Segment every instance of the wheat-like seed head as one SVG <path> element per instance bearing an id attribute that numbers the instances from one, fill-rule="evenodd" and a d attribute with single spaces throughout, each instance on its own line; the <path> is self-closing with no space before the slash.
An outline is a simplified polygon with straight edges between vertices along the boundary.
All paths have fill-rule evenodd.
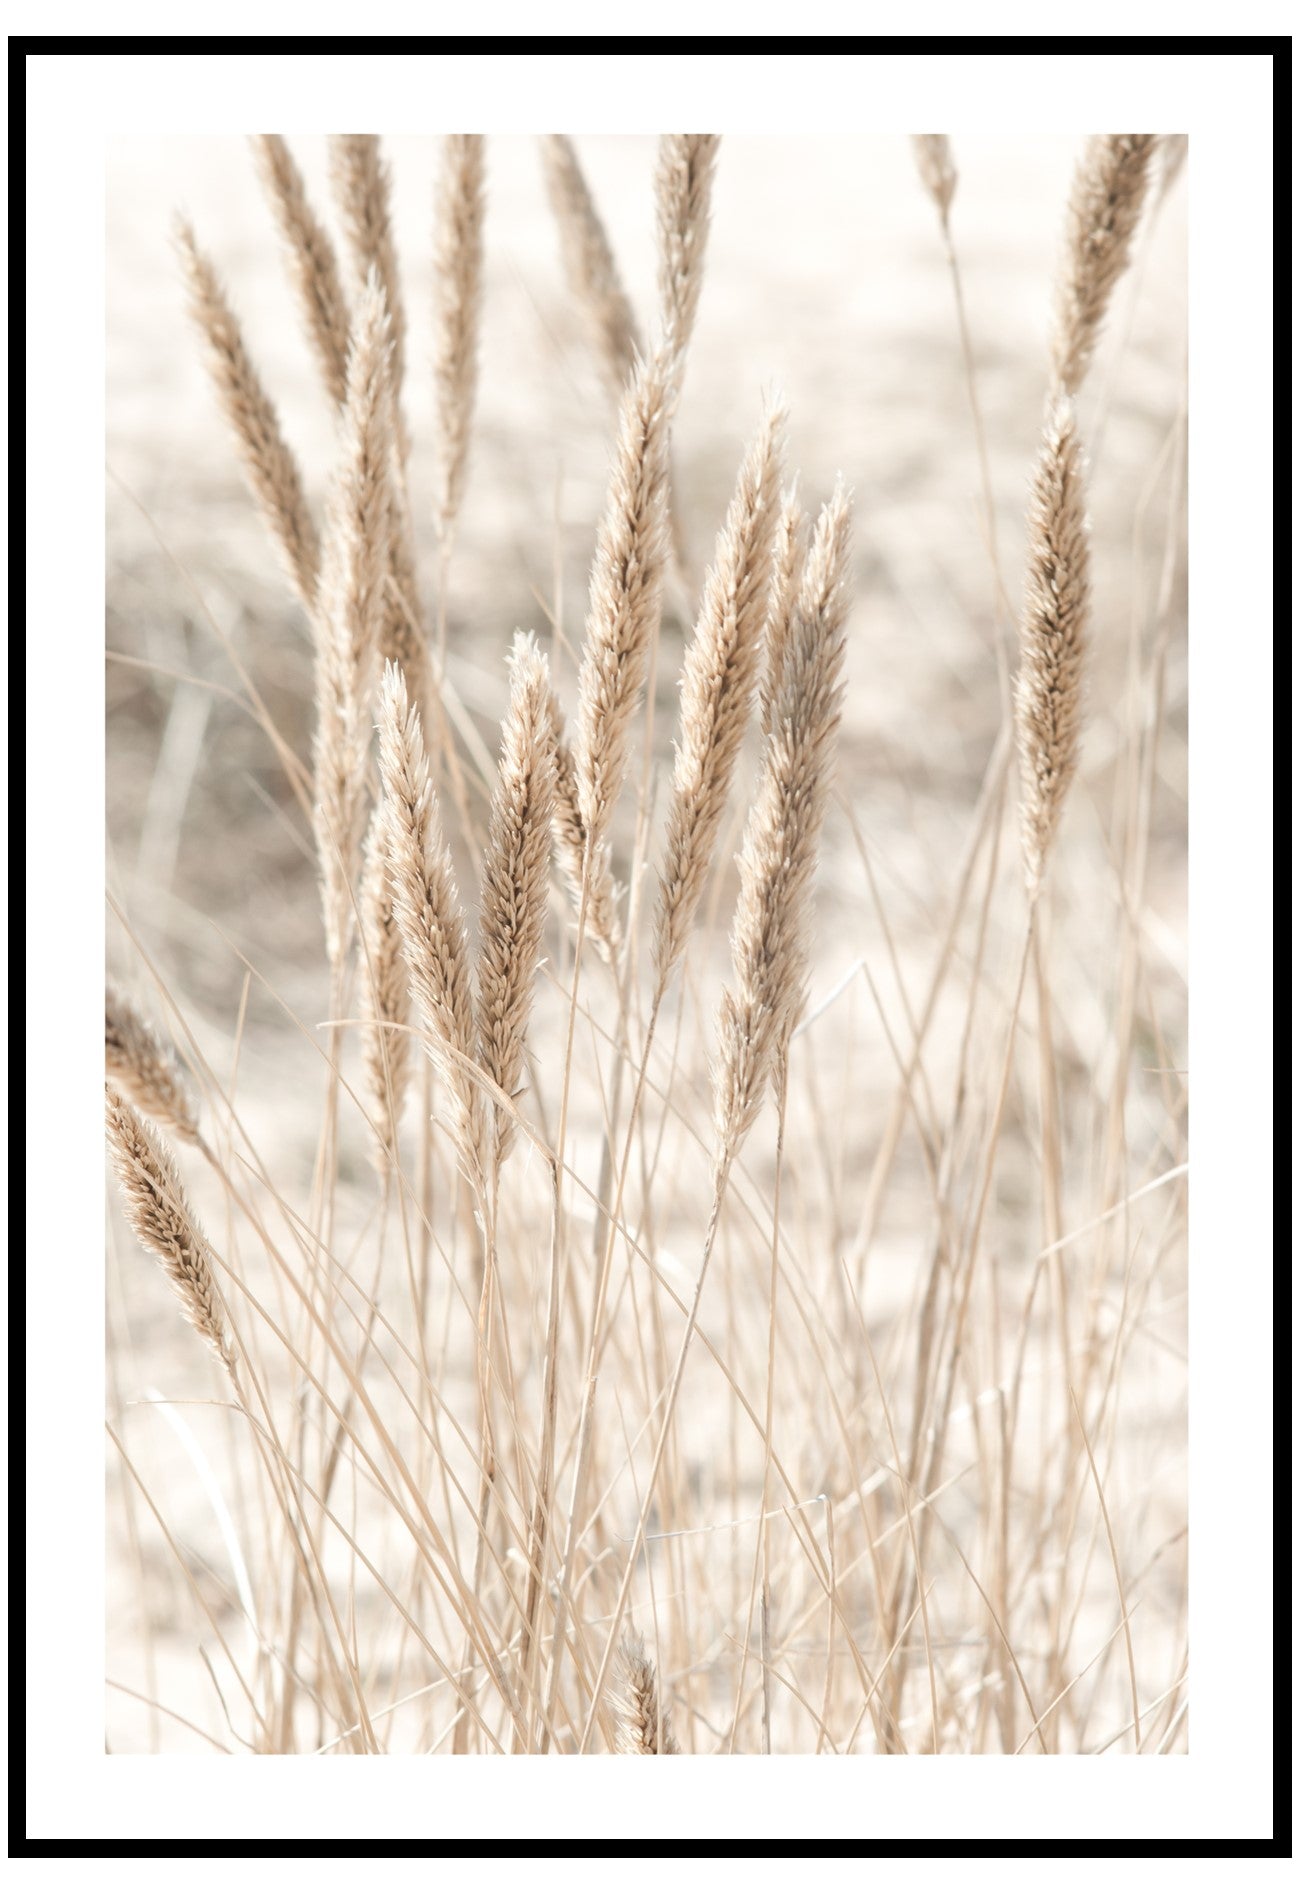
<path id="1" fill-rule="evenodd" d="M 428 644 L 422 615 L 415 564 L 412 518 L 400 467 L 395 464 L 392 485 L 392 523 L 389 564 L 384 593 L 380 649 L 383 660 L 396 662 L 407 674 L 413 698 L 421 704 L 427 703 L 431 681 Z"/>
<path id="2" fill-rule="evenodd" d="M 658 232 L 660 317 L 665 348 L 674 356 L 683 356 L 693 328 L 702 286 L 714 171 L 720 138 L 713 134 L 672 134 L 660 138 L 655 183 L 656 212 Z"/>
<path id="3" fill-rule="evenodd" d="M 794 612 L 756 797 L 747 823 L 740 860 L 740 888 L 732 934 L 734 990 L 724 992 L 719 1020 L 719 1049 L 715 1080 L 715 1105 L 721 1155 L 729 1161 L 752 1125 L 778 1058 L 783 1054 L 803 1003 L 816 852 L 827 800 L 834 739 L 839 720 L 847 593 L 849 502 L 841 484 L 820 515 Z"/>
<path id="4" fill-rule="evenodd" d="M 445 137 L 434 236 L 435 280 L 434 369 L 438 427 L 438 530 L 446 542 L 459 512 L 464 486 L 477 375 L 478 334 L 482 283 L 482 231 L 484 208 L 484 141 L 480 136 L 456 135 Z"/>
<path id="5" fill-rule="evenodd" d="M 379 699 L 379 759 L 383 787 L 382 832 L 396 920 L 416 1001 L 429 1036 L 429 1050 L 447 1085 L 453 1103 L 453 1131 L 466 1177 L 479 1188 L 486 1173 L 486 1147 L 481 1092 L 471 1073 L 477 1065 L 477 1038 L 472 969 L 466 930 L 449 853 L 440 828 L 418 711 L 410 704 L 403 672 L 390 663 L 385 669 Z"/>
<path id="6" fill-rule="evenodd" d="M 1067 216 L 1065 251 L 1057 280 L 1052 343 L 1052 370 L 1056 391 L 1072 396 L 1076 394 L 1087 372 L 1114 287 L 1127 266 L 1158 141 L 1154 134 L 1113 134 L 1089 139 L 1074 175 Z"/>
<path id="7" fill-rule="evenodd" d="M 945 229 L 959 176 L 953 162 L 948 137 L 944 134 L 920 134 L 913 136 L 912 142 L 917 166 L 922 182 L 937 206 Z"/>
<path id="8" fill-rule="evenodd" d="M 394 435 L 399 463 L 392 480 L 392 522 L 390 568 L 386 589 L 381 646 L 383 659 L 396 661 L 407 671 L 416 701 L 425 702 L 428 683 L 426 643 L 422 624 L 414 557 L 413 530 L 403 474 L 410 446 L 402 410 L 407 325 L 391 216 L 391 178 L 377 136 L 345 135 L 330 139 L 330 177 L 347 235 L 358 287 L 363 290 L 373 272 L 383 292 L 390 328 L 389 366 Z"/>
<path id="9" fill-rule="evenodd" d="M 531 1012 L 547 904 L 556 761 L 551 736 L 549 667 L 531 635 L 516 634 L 511 660 L 511 692 L 501 732 L 501 751 L 483 867 L 477 985 L 481 1062 L 489 1078 L 506 1096 L 515 1097 L 523 1075 L 527 1024 Z M 509 1150 L 516 1128 L 511 1115 L 499 1101 L 493 1108 L 495 1159 L 498 1166 Z"/>
<path id="10" fill-rule="evenodd" d="M 329 397 L 336 407 L 341 407 L 346 396 L 350 317 L 333 243 L 309 204 L 302 176 L 282 135 L 257 135 L 251 140 L 261 180 L 284 240 L 289 267 L 302 310 L 306 332 L 317 358 Z"/>
<path id="11" fill-rule="evenodd" d="M 111 1156 L 119 1181 L 126 1217 L 143 1246 L 161 1261 L 189 1321 L 227 1371 L 233 1371 L 234 1357 L 221 1299 L 212 1270 L 211 1250 L 190 1208 L 175 1162 L 162 1140 L 145 1123 L 126 1098 L 111 1083 L 106 1085 L 106 1124 Z"/>
<path id="12" fill-rule="evenodd" d="M 315 777 L 315 826 L 324 892 L 324 915 L 331 966 L 341 967 L 354 927 L 351 888 L 355 882 L 364 824 L 374 683 L 385 607 L 385 581 L 391 557 L 394 449 L 387 312 L 382 290 L 373 275 L 358 307 L 342 429 L 342 453 L 329 503 L 328 530 L 319 592 Z"/>
<path id="13" fill-rule="evenodd" d="M 391 329 L 391 365 L 395 409 L 399 416 L 404 378 L 406 319 L 391 217 L 391 181 L 388 166 L 384 163 L 379 138 L 372 135 L 339 135 L 330 139 L 330 177 L 348 240 L 358 289 L 363 289 L 373 270 L 383 291 Z"/>
<path id="14" fill-rule="evenodd" d="M 565 737 L 563 712 L 553 688 L 549 695 L 549 725 L 555 763 L 554 827 L 556 846 L 575 912 L 581 911 L 584 868 L 588 859 L 587 834 L 581 811 L 576 770 L 572 754 Z M 621 928 L 618 916 L 619 889 L 610 872 L 607 848 L 590 855 L 590 872 L 586 894 L 586 928 L 607 962 L 615 962 L 621 945 Z"/>
<path id="15" fill-rule="evenodd" d="M 409 1075 L 409 978 L 399 929 L 394 915 L 386 846 L 386 830 L 381 806 L 375 808 L 366 832 L 359 903 L 362 941 L 363 1012 L 368 1025 L 363 1038 L 363 1060 L 367 1093 L 377 1133 L 371 1154 L 380 1175 L 385 1175 L 396 1162 L 397 1136 Z"/>
<path id="16" fill-rule="evenodd" d="M 206 343 L 209 370 L 244 464 L 246 476 L 262 514 L 278 544 L 296 592 L 309 611 L 314 609 L 320 556 L 316 529 L 307 506 L 296 459 L 282 436 L 278 416 L 252 364 L 238 323 L 212 264 L 198 246 L 189 223 L 179 219 L 175 233 L 186 280 L 191 314 Z"/>
<path id="17" fill-rule="evenodd" d="M 760 722 L 764 739 L 770 735 L 776 700 L 778 696 L 790 631 L 806 558 L 809 520 L 797 498 L 796 483 L 785 496 L 774 544 L 771 588 L 763 641 L 764 646 L 759 687 Z"/>
<path id="18" fill-rule="evenodd" d="M 672 1731 L 666 1708 L 661 1705 L 654 1663 L 646 1651 L 643 1636 L 629 1628 L 624 1634 L 621 1645 L 623 1694 L 618 1703 L 618 1727 L 617 1750 L 622 1754 L 646 1756 L 680 1754 L 680 1746 Z"/>
<path id="19" fill-rule="evenodd" d="M 592 568 L 584 650 L 579 680 L 578 746 L 575 758 L 581 815 L 591 850 L 603 847 L 625 776 L 630 724 L 646 679 L 651 651 L 658 634 L 667 546 L 668 444 L 674 393 L 662 354 L 641 365 L 624 395 L 615 459 Z"/>
<path id="20" fill-rule="evenodd" d="M 1036 898 L 1065 795 L 1076 769 L 1081 722 L 1089 590 L 1087 532 L 1082 458 L 1070 401 L 1058 399 L 1048 414 L 1030 495 L 1028 561 L 1020 635 L 1020 663 L 1015 692 L 1016 723 L 1021 763 L 1021 832 L 1026 879 L 1030 896 Z"/>
<path id="21" fill-rule="evenodd" d="M 198 1142 L 197 1108 L 189 1085 L 174 1052 L 139 1012 L 127 994 L 111 981 L 106 981 L 106 1076 L 108 1081 L 139 1110 L 187 1142 Z"/>
<path id="22" fill-rule="evenodd" d="M 740 469 L 736 489 L 705 580 L 700 615 L 682 667 L 680 728 L 653 940 L 656 981 L 661 991 L 683 952 L 702 895 L 751 706 L 771 588 L 773 541 L 776 535 L 783 410 L 770 412 Z"/>
<path id="23" fill-rule="evenodd" d="M 548 194 L 559 231 L 564 268 L 570 290 L 589 328 L 600 373 L 613 400 L 619 400 L 638 355 L 643 353 L 631 305 L 621 281 L 610 243 L 570 138 L 553 134 L 542 139 L 542 154 Z"/>

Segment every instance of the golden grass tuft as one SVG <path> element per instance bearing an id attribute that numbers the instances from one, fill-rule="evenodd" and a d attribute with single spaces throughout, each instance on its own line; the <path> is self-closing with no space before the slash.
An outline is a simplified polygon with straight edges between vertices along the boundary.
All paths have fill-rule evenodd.
<path id="1" fill-rule="evenodd" d="M 617 403 L 636 360 L 644 351 L 631 307 L 606 232 L 570 138 L 552 134 L 541 139 L 543 164 L 548 194 L 560 236 L 561 252 L 570 293 L 590 333 L 597 364 L 610 397 Z"/>
<path id="2" fill-rule="evenodd" d="M 773 564 L 768 613 L 764 629 L 763 652 L 759 685 L 760 722 L 763 738 L 769 736 L 785 660 L 792 621 L 807 552 L 809 521 L 797 497 L 796 490 L 791 489 L 784 501 L 773 547 Z"/>
<path id="3" fill-rule="evenodd" d="M 194 1143 L 199 1139 L 197 1108 L 188 1083 L 171 1047 L 166 1045 L 123 990 L 110 980 L 106 986 L 105 1020 L 106 1076 L 109 1083 L 139 1110 L 184 1141 Z"/>
<path id="4" fill-rule="evenodd" d="M 466 1178 L 480 1187 L 487 1173 L 485 1128 L 481 1091 L 472 1074 L 477 1067 L 477 1037 L 472 966 L 467 933 L 449 853 L 440 826 L 418 711 L 410 704 L 405 679 L 395 665 L 385 667 L 379 702 L 379 758 L 383 786 L 382 831 L 392 894 L 392 903 L 414 994 L 428 1035 L 427 1047 L 451 1095 L 455 1141 Z"/>
<path id="5" fill-rule="evenodd" d="M 175 233 L 189 296 L 190 313 L 206 345 L 209 372 L 238 447 L 250 488 L 278 546 L 296 592 L 308 611 L 314 611 L 320 558 L 318 535 L 306 502 L 299 466 L 281 431 L 278 415 L 249 357 L 241 329 L 211 261 L 199 247 L 190 224 L 180 218 Z"/>
<path id="6" fill-rule="evenodd" d="M 501 733 L 501 753 L 483 867 L 477 990 L 482 1065 L 498 1091 L 514 1099 L 523 1074 L 527 1027 L 546 916 L 556 755 L 551 740 L 549 671 L 532 636 L 519 633 L 511 655 L 511 694 Z M 493 1106 L 495 1166 L 507 1155 L 516 1126 L 509 1110 L 497 1100 Z"/>
<path id="7" fill-rule="evenodd" d="M 554 828 L 559 861 L 569 888 L 575 913 L 581 912 L 584 883 L 586 887 L 586 927 L 607 963 L 616 960 L 623 937 L 618 915 L 618 888 L 611 875 L 607 849 L 589 852 L 587 830 L 582 814 L 576 768 L 566 736 L 562 709 L 552 688 L 549 698 L 549 725 L 555 763 Z"/>
<path id="8" fill-rule="evenodd" d="M 308 340 L 315 352 L 327 392 L 334 406 L 341 408 L 346 398 L 350 316 L 332 240 L 310 206 L 303 179 L 283 136 L 267 134 L 252 138 L 260 178 L 280 229 Z"/>
<path id="9" fill-rule="evenodd" d="M 394 1167 L 400 1121 L 409 1078 L 409 979 L 399 929 L 394 915 L 382 808 L 376 807 L 366 832 L 360 895 L 363 1009 L 367 1027 L 362 1040 L 367 1099 L 378 1132 L 372 1143 L 373 1160 L 382 1177 Z"/>
<path id="10" fill-rule="evenodd" d="M 359 308 L 349 365 L 340 462 L 331 495 L 318 609 L 317 720 L 315 747 L 315 827 L 323 889 L 326 938 L 331 965 L 340 970 L 354 931 L 354 894 L 365 822 L 373 696 L 392 540 L 394 439 L 389 366 L 389 325 L 383 292 L 373 275 Z"/>
<path id="11" fill-rule="evenodd" d="M 731 1158 L 751 1126 L 803 1004 L 816 853 L 829 792 L 833 743 L 838 724 L 848 596 L 849 501 L 842 484 L 820 513 L 793 615 L 755 799 L 746 826 L 740 860 L 740 889 L 732 933 L 734 986 L 723 994 L 718 1026 L 719 1047 L 715 1077 L 715 1111 L 722 1159 Z"/>
<path id="12" fill-rule="evenodd" d="M 1158 140 L 1154 134 L 1115 134 L 1090 139 L 1075 171 L 1067 215 L 1065 250 L 1057 282 L 1052 343 L 1052 374 L 1055 385 L 1064 395 L 1076 395 L 1087 372 L 1115 284 L 1126 269 L 1145 198 Z"/>
<path id="13" fill-rule="evenodd" d="M 460 508 L 466 474 L 478 367 L 478 335 L 482 286 L 484 194 L 484 141 L 480 136 L 452 135 L 443 140 L 442 168 L 437 199 L 434 244 L 435 277 L 434 374 L 437 421 L 438 483 L 436 513 L 439 536 L 447 544 Z"/>
<path id="14" fill-rule="evenodd" d="M 381 287 L 389 317 L 394 407 L 399 418 L 404 377 L 407 324 L 391 218 L 391 181 L 388 167 L 384 162 L 379 138 L 372 135 L 341 135 L 330 140 L 330 174 L 335 196 L 347 235 L 358 293 L 364 291 L 372 272 Z"/>
<path id="15" fill-rule="evenodd" d="M 630 723 L 647 678 L 651 651 L 658 635 L 667 549 L 668 446 L 674 395 L 666 358 L 660 355 L 642 364 L 624 396 L 613 468 L 592 569 L 584 648 L 579 680 L 579 734 L 575 762 L 580 809 L 588 851 L 597 855 L 605 843 L 625 777 Z"/>
<path id="16" fill-rule="evenodd" d="M 661 1704 L 655 1667 L 645 1648 L 643 1637 L 632 1629 L 624 1633 L 621 1650 L 623 1694 L 619 1703 L 617 1751 L 622 1754 L 646 1756 L 675 1755 L 680 1753 L 680 1747 L 671 1729 L 668 1714 Z"/>
<path id="17" fill-rule="evenodd" d="M 712 187 L 720 139 L 716 134 L 673 134 L 660 139 L 655 191 L 658 234 L 660 317 L 663 344 L 674 358 L 684 355 L 694 326 L 701 292 L 711 208 Z"/>
<path id="18" fill-rule="evenodd" d="M 1081 454 L 1071 403 L 1060 398 L 1049 412 L 1031 488 L 1028 561 L 1020 629 L 1020 663 L 1015 692 L 1016 723 L 1021 765 L 1021 841 L 1029 896 L 1036 899 L 1068 787 L 1076 770 L 1080 734 L 1089 591 L 1089 569 L 1085 497 Z"/>
<path id="19" fill-rule="evenodd" d="M 106 1086 L 106 1122 L 110 1153 L 118 1178 L 127 1219 L 143 1246 L 160 1260 L 188 1319 L 223 1368 L 233 1373 L 234 1356 L 221 1298 L 213 1272 L 211 1250 L 190 1207 L 175 1162 L 162 1140 L 146 1125 L 129 1101 L 110 1084 Z"/>
<path id="20" fill-rule="evenodd" d="M 680 721 L 664 862 L 661 869 L 653 936 L 654 971 L 660 993 L 683 953 L 705 884 L 747 723 L 760 661 L 771 588 L 773 542 L 776 536 L 783 409 L 771 411 L 741 467 L 735 491 L 704 586 L 700 616 L 682 665 Z"/>

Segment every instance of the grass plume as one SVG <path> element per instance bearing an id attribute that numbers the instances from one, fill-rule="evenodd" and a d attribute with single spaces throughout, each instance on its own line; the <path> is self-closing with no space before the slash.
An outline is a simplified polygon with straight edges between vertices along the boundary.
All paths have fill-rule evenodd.
<path id="1" fill-rule="evenodd" d="M 711 209 L 712 188 L 720 138 L 714 134 L 672 134 L 660 139 L 655 184 L 658 239 L 660 317 L 663 342 L 670 354 L 679 357 L 685 354 L 694 325 L 701 291 Z"/>
<path id="2" fill-rule="evenodd" d="M 486 1173 L 486 1143 L 481 1092 L 472 1075 L 477 1066 L 477 1037 L 472 964 L 463 913 L 431 783 L 419 715 L 409 700 L 405 678 L 395 665 L 385 667 L 379 702 L 379 756 L 383 788 L 382 831 L 396 920 L 414 993 L 428 1036 L 428 1047 L 453 1099 L 453 1131 L 466 1178 L 479 1187 Z"/>
<path id="3" fill-rule="evenodd" d="M 1154 134 L 1113 134 L 1089 139 L 1075 171 L 1067 214 L 1065 248 L 1057 281 L 1052 342 L 1052 376 L 1058 391 L 1075 396 L 1088 370 L 1115 285 L 1127 266 L 1141 213 L 1158 141 Z"/>
<path id="4" fill-rule="evenodd" d="M 434 237 L 435 282 L 434 373 L 437 420 L 437 524 L 444 546 L 449 540 L 460 506 L 465 482 L 478 369 L 479 326 L 482 283 L 484 192 L 484 141 L 480 136 L 452 135 L 444 138 Z"/>
<path id="5" fill-rule="evenodd" d="M 324 916 L 330 963 L 340 969 L 353 932 L 353 895 L 365 818 L 373 692 L 384 612 L 384 586 L 391 555 L 394 440 L 388 356 L 388 319 L 382 290 L 373 277 L 358 309 L 355 339 L 349 362 L 341 458 L 330 500 L 327 541 L 320 590 L 315 757 L 315 826 L 324 894 Z"/>
<path id="6" fill-rule="evenodd" d="M 368 827 L 364 849 L 360 899 L 362 947 L 363 1010 L 368 1025 L 362 1043 L 368 1103 L 378 1131 L 372 1150 L 379 1174 L 386 1175 L 393 1165 L 403 1104 L 409 1079 L 409 979 L 400 933 L 393 910 L 385 827 L 381 808 L 376 807 Z"/>
<path id="7" fill-rule="evenodd" d="M 213 1272 L 211 1250 L 190 1207 L 173 1158 L 163 1142 L 144 1122 L 128 1100 L 111 1085 L 106 1086 L 106 1126 L 111 1158 L 117 1174 L 127 1220 L 143 1246 L 159 1259 L 191 1325 L 226 1371 L 233 1372 L 234 1356 L 222 1303 Z"/>
<path id="8" fill-rule="evenodd" d="M 497 1089 L 513 1098 L 523 1076 L 526 1036 L 545 921 L 549 874 L 555 766 L 550 724 L 550 684 L 547 664 L 531 635 L 517 635 L 511 659 L 511 692 L 501 734 L 501 751 L 483 868 L 477 989 L 482 1064 Z M 493 1105 L 495 1166 L 505 1158 L 514 1134 L 513 1116 L 498 1102 Z"/>
<path id="9" fill-rule="evenodd" d="M 628 296 L 622 284 L 612 248 L 570 137 L 552 134 L 542 139 L 543 166 L 548 194 L 560 237 L 561 252 L 569 290 L 590 333 L 596 362 L 610 397 L 618 402 L 638 356 L 644 352 Z"/>
<path id="10" fill-rule="evenodd" d="M 611 875 L 607 850 L 591 853 L 587 844 L 587 829 L 582 815 L 576 768 L 566 736 L 562 709 L 552 688 L 549 698 L 549 725 L 555 763 L 554 824 L 557 855 L 570 890 L 574 911 L 580 912 L 587 861 L 591 861 L 586 896 L 586 925 L 603 957 L 610 963 L 617 959 L 622 937 L 618 913 L 618 889 Z"/>
<path id="11" fill-rule="evenodd" d="M 757 791 L 746 827 L 740 862 L 740 890 L 732 933 L 734 986 L 723 994 L 714 1098 L 722 1157 L 733 1154 L 748 1131 L 803 1003 L 816 854 L 828 796 L 834 738 L 838 725 L 848 592 L 849 501 L 841 485 L 820 514 L 795 607 Z"/>
<path id="12" fill-rule="evenodd" d="M 281 232 L 292 280 L 302 312 L 305 330 L 316 357 L 332 406 L 341 408 L 346 398 L 350 316 L 333 242 L 310 206 L 302 176 L 283 136 L 264 133 L 252 139 L 260 179 Z"/>
<path id="13" fill-rule="evenodd" d="M 736 489 L 705 580 L 700 616 L 682 665 L 680 722 L 664 863 L 660 874 L 653 947 L 657 985 L 661 992 L 683 951 L 704 889 L 751 706 L 771 588 L 773 541 L 776 535 L 783 411 L 769 412 L 740 469 Z"/>
<path id="14" fill-rule="evenodd" d="M 1029 896 L 1036 898 L 1069 785 L 1076 771 L 1081 719 L 1089 592 L 1089 563 L 1082 459 L 1071 402 L 1059 398 L 1048 413 L 1031 488 L 1028 561 L 1020 629 L 1020 663 L 1015 692 L 1016 724 L 1021 766 L 1021 841 Z"/>
<path id="15" fill-rule="evenodd" d="M 391 364 L 394 409 L 399 420 L 404 379 L 407 324 L 391 216 L 391 179 L 377 135 L 341 135 L 330 140 L 330 172 L 334 193 L 347 236 L 358 291 L 363 291 L 372 271 L 383 292 L 390 326 Z"/>
<path id="16" fill-rule="evenodd" d="M 668 1715 L 661 1703 L 654 1663 L 646 1650 L 643 1637 L 632 1629 L 624 1633 L 621 1651 L 623 1692 L 619 1707 L 618 1752 L 629 1755 L 652 1756 L 680 1754 L 680 1747 L 671 1729 Z"/>
<path id="17" fill-rule="evenodd" d="M 282 555 L 296 593 L 309 611 L 314 611 L 320 558 L 318 535 L 307 505 L 297 460 L 284 439 L 276 411 L 252 363 L 240 327 L 212 263 L 198 245 L 191 226 L 181 218 L 176 224 L 176 238 L 187 286 L 191 315 L 206 344 L 209 371 L 242 459 L 248 483 Z"/>
<path id="18" fill-rule="evenodd" d="M 764 739 L 770 735 L 793 617 L 807 551 L 809 521 L 797 497 L 796 489 L 785 495 L 773 549 L 773 566 L 759 687 L 760 723 Z"/>
<path id="19" fill-rule="evenodd" d="M 196 1105 L 189 1086 L 174 1053 L 119 986 L 109 980 L 106 985 L 105 1018 L 105 1064 L 107 1081 L 137 1109 L 186 1142 L 197 1143 L 199 1136 Z"/>
<path id="20" fill-rule="evenodd" d="M 579 731 L 575 762 L 580 808 L 588 850 L 597 853 L 604 844 L 625 777 L 631 719 L 647 678 L 651 651 L 658 634 L 667 548 L 667 493 L 669 431 L 674 396 L 665 359 L 660 355 L 642 364 L 624 396 L 613 470 L 592 568 L 584 650 L 579 680 Z"/>

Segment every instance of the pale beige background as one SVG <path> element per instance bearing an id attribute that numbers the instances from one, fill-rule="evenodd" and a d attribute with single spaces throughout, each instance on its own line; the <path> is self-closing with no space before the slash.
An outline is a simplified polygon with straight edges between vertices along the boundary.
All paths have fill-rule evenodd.
<path id="1" fill-rule="evenodd" d="M 978 473 L 947 270 L 936 220 L 904 139 L 735 137 L 721 149 L 706 279 L 675 439 L 679 491 L 694 568 L 706 557 L 765 392 L 779 388 L 790 408 L 790 460 L 813 502 L 843 473 L 855 492 L 855 583 L 839 791 L 823 852 L 811 996 L 821 1006 L 826 1083 L 854 1056 L 839 1180 L 854 1205 L 897 1074 L 873 1007 L 906 1032 L 891 956 L 912 1000 L 921 988 L 1000 713 L 991 581 L 980 532 Z M 223 637 L 249 665 L 286 734 L 306 752 L 312 716 L 307 637 L 245 490 L 184 312 L 168 225 L 181 207 L 218 263 L 317 500 L 331 466 L 331 431 L 247 149 L 236 139 L 117 140 L 109 153 L 107 215 L 108 885 L 217 1066 L 230 1046 L 247 960 L 303 1019 L 324 1015 L 315 868 L 261 734 L 224 694 L 236 685 Z M 587 563 L 607 459 L 608 411 L 565 294 L 534 141 L 489 140 L 486 288 L 478 417 L 449 607 L 451 679 L 489 745 L 504 698 L 504 656 L 516 624 L 545 632 L 558 595 L 557 675 L 570 704 Z M 1140 698 L 1127 688 L 1132 644 L 1147 649 L 1168 519 L 1168 468 L 1185 386 L 1185 181 L 1146 231 L 1081 405 L 1092 462 L 1094 641 L 1084 765 L 1059 848 L 1056 972 L 1067 1070 L 1104 1080 L 1118 919 L 1109 819 Z M 1043 399 L 1051 279 L 1077 137 L 962 140 L 954 218 L 989 444 L 1005 585 L 1018 600 L 1024 500 Z M 181 1395 L 190 1344 L 137 1249 L 117 1235 L 110 1264 L 110 1385 L 128 1410 L 131 1445 L 219 1564 L 212 1512 L 171 1432 L 138 1405 L 142 1384 Z M 1152 832 L 1143 994 L 1174 1064 L 1185 1066 L 1185 547 L 1176 500 L 1174 618 Z M 170 1560 L 110 1491 L 109 1674 L 213 1721 L 185 1632 L 165 1625 L 184 1600 Z M 407 408 L 414 444 L 411 479 L 426 579 L 432 574 L 428 317 L 434 139 L 388 139 L 408 310 Z M 1184 1470 L 1181 1301 L 1170 1277 L 1148 1361 L 1126 1393 L 1130 1485 L 1176 1529 Z M 240 1108 L 288 1173 L 309 1172 L 315 1125 L 282 1106 L 285 1087 L 314 1080 L 313 1050 L 254 983 L 240 1055 Z M 638 313 L 653 309 L 652 138 L 577 140 Z M 915 1151 L 901 1158 L 899 1198 L 872 1253 L 871 1312 L 882 1327 L 913 1290 L 917 1253 L 906 1188 L 925 1184 Z M 1160 1077 L 1135 1073 L 1128 1112 L 1135 1168 L 1163 1135 Z M 124 1750 L 187 1741 L 110 1693 L 109 1738 Z M 683 624 L 669 615 L 657 679 L 665 761 Z M 317 205 L 328 205 L 324 139 L 292 140 Z M 955 992 L 950 1027 L 933 1032 L 933 1082 L 946 1080 L 964 1005 Z M 1022 914 L 996 910 L 989 956 L 1001 975 Z M 143 1594 L 159 1622 L 144 1675 L 139 1632 Z M 889 931 L 868 892 L 853 822 L 869 853 Z M 110 917 L 110 958 L 129 969 L 134 956 Z M 712 975 L 700 948 L 691 975 Z"/>

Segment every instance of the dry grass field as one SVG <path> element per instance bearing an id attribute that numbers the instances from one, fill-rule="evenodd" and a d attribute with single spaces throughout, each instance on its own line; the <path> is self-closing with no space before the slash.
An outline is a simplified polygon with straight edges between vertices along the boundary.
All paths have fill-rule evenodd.
<path id="1" fill-rule="evenodd" d="M 108 1102 L 106 1743 L 112 1753 L 1173 1754 L 1189 1749 L 1186 1466 L 1186 348 L 1184 140 L 1134 134 L 1093 139 L 655 138 L 118 139 L 109 157 L 107 394 Z"/>

